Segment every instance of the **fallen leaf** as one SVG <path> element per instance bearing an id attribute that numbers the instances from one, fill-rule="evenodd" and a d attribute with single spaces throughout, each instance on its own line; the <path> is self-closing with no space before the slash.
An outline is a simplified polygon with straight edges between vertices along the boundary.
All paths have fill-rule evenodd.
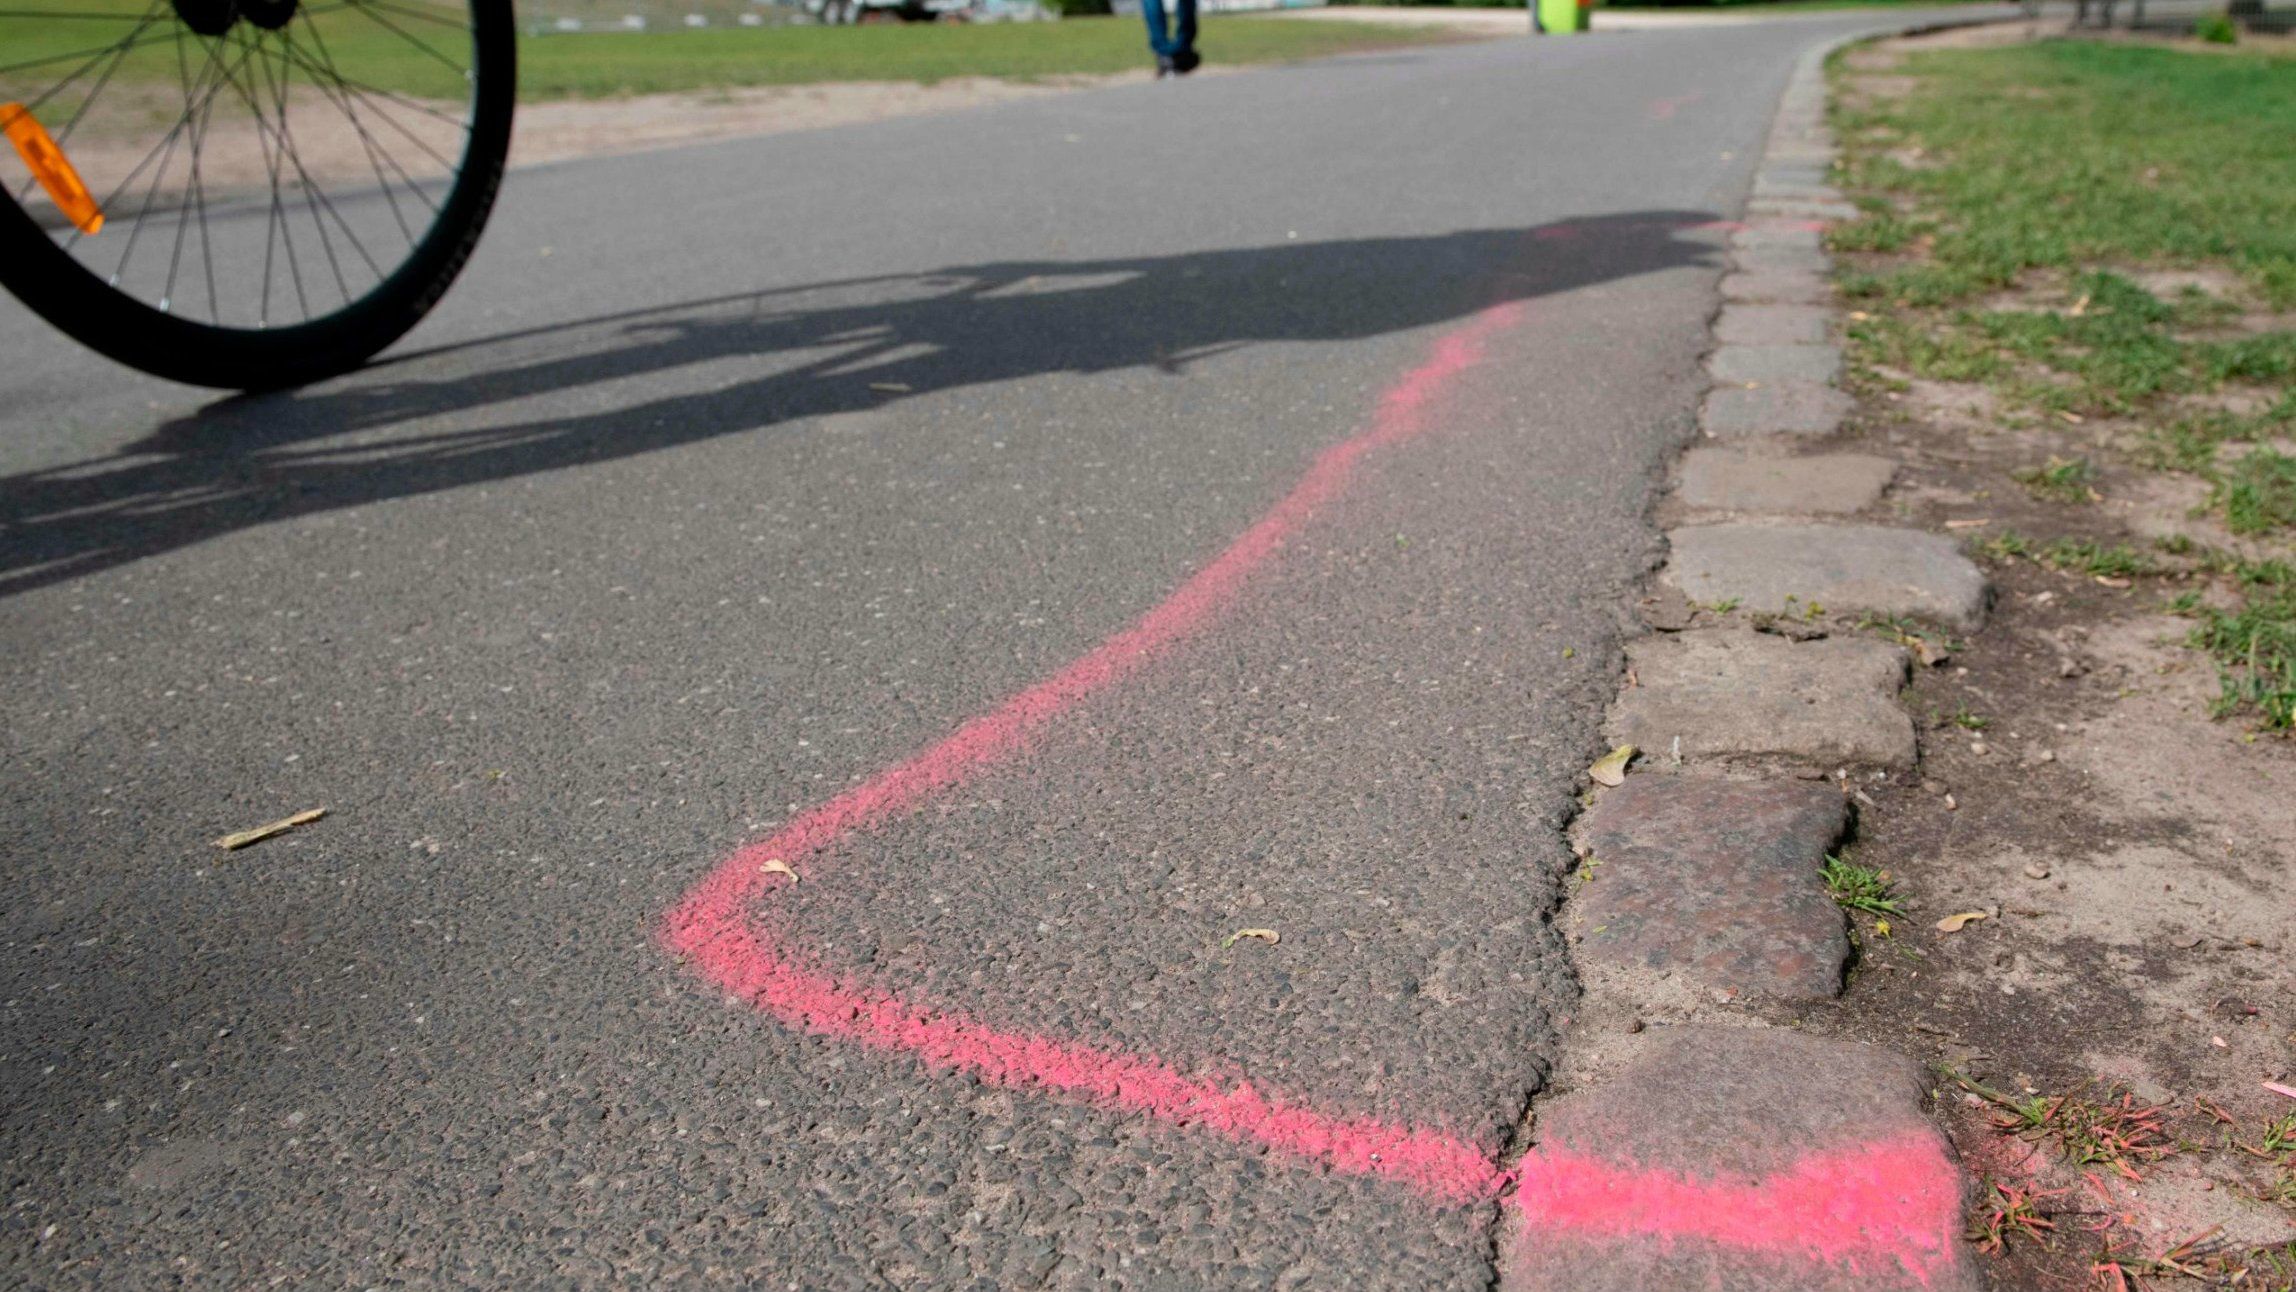
<path id="1" fill-rule="evenodd" d="M 2296 1089 L 2282 1083 L 2271 1081 L 2266 1081 L 2261 1084 L 2265 1090 L 2296 1100 Z"/>
<path id="2" fill-rule="evenodd" d="M 1968 911 L 1950 915 L 1936 922 L 1935 926 L 1940 932 L 1951 933 L 1957 932 L 1970 922 L 1987 918 L 1987 913 L 1983 911 Z"/>
<path id="3" fill-rule="evenodd" d="M 237 850 L 323 818 L 328 810 L 322 807 L 299 812 L 291 816 L 250 829 L 226 835 L 214 841 L 216 847 L 227 850 Z"/>
<path id="4" fill-rule="evenodd" d="M 1919 635 L 1907 635 L 1903 639 L 1911 649 L 1922 665 L 1932 667 L 1948 662 L 1951 657 L 1949 652 L 1941 646 Z"/>
<path id="5" fill-rule="evenodd" d="M 896 382 L 871 382 L 868 387 L 873 391 L 888 393 L 910 393 L 913 387 L 906 383 Z"/>
<path id="6" fill-rule="evenodd" d="M 1598 784 L 1608 787 L 1616 787 L 1624 782 L 1626 768 L 1637 752 L 1635 745 L 1627 744 L 1618 746 L 1592 764 L 1588 770 L 1589 777 Z"/>
<path id="7" fill-rule="evenodd" d="M 2072 306 L 2068 313 L 2073 317 L 2080 317 L 2085 314 L 2089 305 L 2091 298 L 2090 294 L 2083 294 Z"/>
<path id="8" fill-rule="evenodd" d="M 1892 936 L 1892 924 L 1886 919 L 1875 919 L 1874 930 L 1877 936 L 1886 939 Z"/>
<path id="9" fill-rule="evenodd" d="M 1280 943 L 1280 935 L 1276 930 L 1264 928 L 1245 928 L 1237 931 L 1226 938 L 1221 945 L 1223 950 L 1232 947 L 1238 940 L 1248 938 L 1262 940 L 1271 944 Z"/>
<path id="10" fill-rule="evenodd" d="M 2061 411 L 2059 415 L 2064 420 L 2069 423 L 2078 425 L 2084 423 L 2086 419 L 2079 415 L 2068 411 Z"/>
<path id="11" fill-rule="evenodd" d="M 1979 528 L 1991 523 L 1989 518 L 1965 518 L 1945 521 L 1945 527 L 1949 529 L 1956 529 Z"/>
<path id="12" fill-rule="evenodd" d="M 2124 589 L 2132 586 L 2132 580 L 2124 577 L 2112 577 L 2099 575 L 2095 577 L 2095 582 L 2102 586 L 2118 589 Z"/>
<path id="13" fill-rule="evenodd" d="M 778 858 L 768 860 L 760 865 L 759 869 L 760 873 L 774 873 L 784 875 L 794 884 L 800 882 L 800 876 L 784 861 Z"/>

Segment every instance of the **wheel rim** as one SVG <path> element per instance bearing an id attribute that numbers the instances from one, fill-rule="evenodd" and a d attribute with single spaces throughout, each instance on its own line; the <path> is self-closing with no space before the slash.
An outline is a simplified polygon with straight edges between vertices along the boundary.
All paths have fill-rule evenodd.
<path id="1" fill-rule="evenodd" d="M 232 332 L 258 332 L 331 320 L 370 297 L 415 255 L 447 206 L 472 139 L 478 61 L 470 6 L 438 0 L 0 0 L 0 189 L 92 276 L 88 291 L 111 291 L 185 322 Z"/>

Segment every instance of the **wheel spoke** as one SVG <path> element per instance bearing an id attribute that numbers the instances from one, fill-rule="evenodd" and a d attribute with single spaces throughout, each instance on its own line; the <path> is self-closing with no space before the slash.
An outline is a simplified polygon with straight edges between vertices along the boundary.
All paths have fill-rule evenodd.
<path id="1" fill-rule="evenodd" d="M 382 159 L 388 158 L 388 149 L 381 149 L 358 115 L 349 93 L 342 89 L 336 76 L 337 84 L 333 88 L 321 87 L 337 105 L 358 135 L 370 166 L 394 218 L 411 247 L 417 238 L 399 205 L 389 179 L 383 172 Z M 306 23 L 314 50 L 332 77 L 335 69 L 334 60 L 317 25 Z M 428 204 L 429 199 L 398 164 L 395 158 L 389 158 L 391 167 L 417 196 Z"/>
<path id="2" fill-rule="evenodd" d="M 187 81 L 185 90 L 186 106 L 183 115 L 169 131 L 165 139 L 158 169 L 154 171 L 133 219 L 126 244 L 110 275 L 110 283 L 116 287 L 126 275 L 127 267 L 146 224 L 145 216 L 151 211 L 160 185 L 181 142 L 185 129 L 205 102 L 196 96 L 194 83 Z M 218 55 L 224 42 L 219 40 L 210 44 L 207 62 L 202 66 L 198 85 L 204 85 L 206 76 L 216 67 Z M 118 195 L 117 191 L 101 205 L 108 210 L 114 206 Z M 180 53 L 182 34 L 180 27 L 175 34 Z M 120 192 L 135 178 L 132 172 L 129 181 L 123 182 Z"/>
<path id="3" fill-rule="evenodd" d="M 439 255 L 441 222 L 453 216 L 467 235 L 474 206 L 460 202 L 468 166 L 499 171 L 503 99 L 480 81 L 503 65 L 510 33 L 500 0 L 106 0 L 99 13 L 74 11 L 85 0 L 0 0 L 0 74 L 29 111 L 43 111 L 47 133 L 68 150 L 102 220 L 73 209 L 59 219 L 36 174 L 0 177 L 0 209 L 12 200 L 36 218 L 47 246 L 93 277 L 89 291 L 119 300 L 126 313 L 55 319 L 90 345 L 165 375 L 197 382 L 210 364 L 192 338 L 204 332 L 252 337 L 326 323 L 324 346 L 281 337 L 235 354 L 273 356 L 260 362 L 215 358 L 222 380 L 260 382 L 272 361 L 286 377 L 334 363 L 363 334 L 404 327 L 406 312 L 373 305 L 403 299 L 418 267 L 426 290 L 441 290 L 461 260 Z"/>
<path id="4" fill-rule="evenodd" d="M 345 300 L 350 300 L 349 291 L 324 223 L 320 217 L 307 180 L 295 151 L 287 120 L 287 87 L 290 82 L 290 68 L 283 43 L 280 43 L 281 62 L 275 79 L 268 58 L 263 60 L 265 87 L 271 95 L 272 106 L 276 112 L 274 141 L 281 157 L 303 180 L 301 186 L 305 207 L 319 236 L 325 258 Z"/>
<path id="5" fill-rule="evenodd" d="M 159 34 L 139 38 L 132 34 L 121 41 L 94 48 L 40 57 L 13 64 L 0 66 L 0 75 L 9 75 L 37 67 L 80 59 L 98 59 L 115 51 L 146 47 L 171 39 L 171 34 Z"/>
<path id="6" fill-rule="evenodd" d="M 165 0 L 155 0 L 133 32 L 108 54 L 109 64 L 72 115 L 54 136 L 59 145 L 68 142 L 74 130 L 108 85 L 131 48 L 130 42 L 158 18 Z M 107 56 L 99 54 L 69 75 L 51 86 L 25 106 L 26 111 L 35 112 L 55 95 L 76 81 Z M 36 177 L 27 180 L 16 194 L 17 203 L 22 206 L 38 182 Z"/>
<path id="7" fill-rule="evenodd" d="M 434 161 L 451 172 L 458 168 L 455 161 L 441 154 L 419 135 L 370 100 L 380 98 L 456 125 L 467 135 L 469 125 L 419 103 L 387 92 L 368 89 L 359 82 L 336 74 L 305 59 L 298 51 L 288 50 L 290 56 L 312 77 L 332 80 L 344 90 L 357 92 L 370 101 L 369 106 L 377 118 L 390 125 Z"/>
<path id="8" fill-rule="evenodd" d="M 360 240 L 352 227 L 318 183 L 302 166 L 299 153 L 294 151 L 291 137 L 289 137 L 290 155 L 308 192 L 314 194 L 319 202 L 334 219 L 344 236 L 358 253 L 378 282 L 386 276 Z M 290 30 L 284 29 L 271 34 L 286 49 L 293 51 L 296 47 Z M 314 87 L 323 96 L 326 92 L 325 87 L 314 82 Z"/>

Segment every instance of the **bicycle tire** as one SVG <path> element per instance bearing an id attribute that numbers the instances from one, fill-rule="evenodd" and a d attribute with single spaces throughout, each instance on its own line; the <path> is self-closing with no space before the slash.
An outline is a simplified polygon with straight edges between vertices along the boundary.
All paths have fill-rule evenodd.
<path id="1" fill-rule="evenodd" d="M 354 369 L 406 333 L 433 308 L 470 259 L 499 192 L 510 142 L 516 83 L 515 28 L 510 0 L 467 0 L 471 41 L 469 116 L 466 142 L 433 220 L 393 270 L 355 298 L 321 315 L 284 326 L 245 327 L 206 323 L 149 303 L 121 289 L 81 261 L 12 194 L 0 191 L 0 284 L 57 329 L 101 354 L 144 372 L 191 385 L 250 391 L 297 386 Z"/>

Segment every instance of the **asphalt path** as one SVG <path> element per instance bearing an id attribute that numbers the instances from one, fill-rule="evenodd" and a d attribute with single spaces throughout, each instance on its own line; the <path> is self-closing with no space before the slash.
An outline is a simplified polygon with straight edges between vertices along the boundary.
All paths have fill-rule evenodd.
<path id="1" fill-rule="evenodd" d="M 1769 24 L 1419 49 L 518 172 L 465 280 L 389 362 L 308 391 L 236 400 L 140 379 L 79 351 L 0 299 L 0 605 L 7 909 L 0 917 L 0 1284 L 42 1287 L 1486 1287 L 1498 1210 L 1363 1160 L 1363 1137 L 1401 1128 L 1503 1162 L 1566 1034 L 1576 987 L 1549 921 L 1572 865 L 1560 832 L 1619 668 L 1617 642 L 1655 541 L 1644 517 L 1665 454 L 1689 434 L 1723 240 L 1793 58 L 1819 40 L 1896 20 L 1856 14 Z M 318 805 L 325 820 L 239 853 L 215 836 Z M 697 883 L 790 868 L 736 881 L 725 928 L 687 926 Z"/>

